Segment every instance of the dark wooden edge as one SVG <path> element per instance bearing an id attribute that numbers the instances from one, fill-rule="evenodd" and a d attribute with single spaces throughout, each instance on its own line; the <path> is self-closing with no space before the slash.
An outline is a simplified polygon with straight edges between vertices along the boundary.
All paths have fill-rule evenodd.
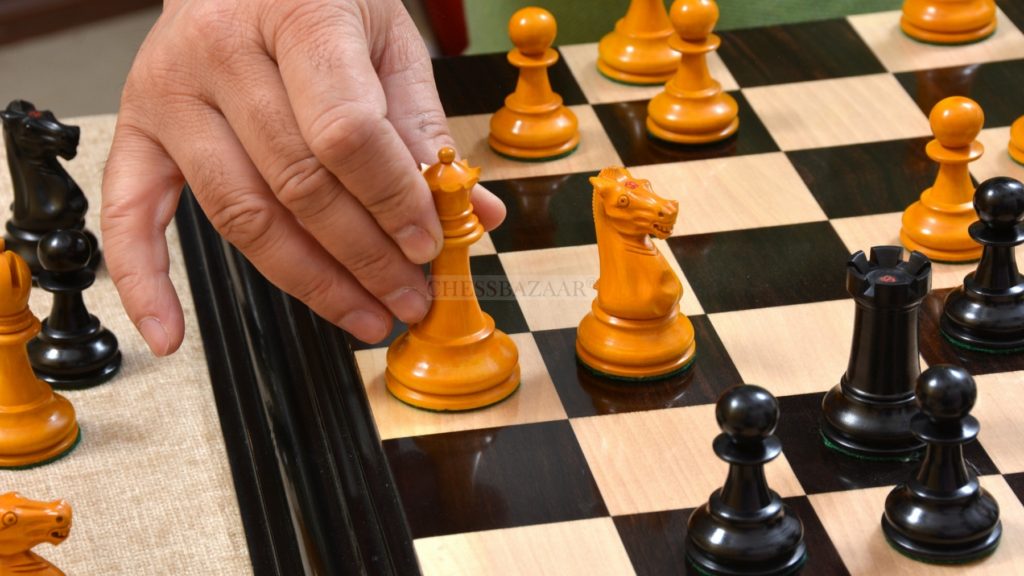
<path id="1" fill-rule="evenodd" d="M 160 5 L 162 0 L 0 0 L 0 44 L 8 43 L 119 15 L 147 7 Z"/>
<path id="2" fill-rule="evenodd" d="M 238 252 L 218 236 L 186 187 L 175 215 L 181 242 L 253 566 L 257 575 L 419 574 L 409 530 L 349 345 L 340 330 L 318 318 L 307 308 L 270 285 Z"/>

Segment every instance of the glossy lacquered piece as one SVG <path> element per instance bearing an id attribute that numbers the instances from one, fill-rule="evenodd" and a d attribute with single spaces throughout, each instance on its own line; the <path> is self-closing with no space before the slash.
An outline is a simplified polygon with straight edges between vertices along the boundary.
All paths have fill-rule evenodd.
<path id="1" fill-rule="evenodd" d="M 712 494 L 707 504 L 694 510 L 688 521 L 686 553 L 687 559 L 701 571 L 715 575 L 750 575 L 767 576 L 793 573 L 803 565 L 807 555 L 801 522 L 777 494 L 769 488 L 764 473 L 764 465 L 777 457 L 782 451 L 781 442 L 773 433 L 780 417 L 777 400 L 766 389 L 751 385 L 741 385 L 723 392 L 716 405 L 716 419 L 723 433 L 716 437 L 713 446 L 718 457 L 729 463 L 729 472 L 724 486 Z"/>
<path id="2" fill-rule="evenodd" d="M 6 246 L 27 262 L 35 277 L 41 269 L 37 256 L 37 246 L 43 235 L 57 229 L 84 229 L 84 217 L 89 205 L 81 189 L 57 160 L 58 156 L 68 161 L 76 156 L 80 133 L 79 127 L 61 124 L 51 112 L 38 110 L 28 101 L 14 100 L 0 114 L 3 121 L 6 154 L 12 178 L 14 201 L 11 208 L 11 217 L 6 224 Z M 96 237 L 86 231 L 92 250 L 91 268 L 95 268 L 101 259 Z"/>
<path id="3" fill-rule="evenodd" d="M 963 285 L 952 291 L 947 297 L 940 326 L 943 333 L 955 344 L 981 351 L 1011 351 L 1024 350 L 1024 277 L 1019 273 L 1015 258 L 1015 246 L 1024 243 L 1024 226 L 1020 223 L 1024 215 L 1024 186 L 1019 181 L 1006 177 L 995 177 L 980 184 L 974 199 L 974 205 L 980 220 L 970 226 L 971 236 L 985 248 L 976 270 L 965 277 Z"/>
<path id="4" fill-rule="evenodd" d="M 617 21 L 614 30 L 602 38 L 598 46 L 599 56 L 596 65 L 602 74 L 616 81 L 638 85 L 661 84 L 673 77 L 678 65 L 679 54 L 670 47 L 668 41 L 673 31 L 663 0 L 632 0 L 624 17 Z"/>
<path id="5" fill-rule="evenodd" d="M 72 524 L 72 510 L 69 504 L 62 500 L 48 502 L 34 501 L 12 491 L 0 496 L 0 574 L 24 576 L 63 576 L 65 574 L 48 561 L 30 550 L 41 543 L 60 545 L 68 538 Z"/>
<path id="6" fill-rule="evenodd" d="M 969 415 L 977 396 L 974 380 L 966 370 L 953 365 L 936 365 L 921 373 L 915 391 L 922 410 L 912 421 L 912 430 L 919 439 L 927 444 L 927 451 L 918 471 L 914 477 L 894 488 L 887 498 L 882 523 L 883 531 L 890 544 L 905 554 L 916 559 L 939 563 L 966 562 L 991 553 L 998 544 L 1002 531 L 997 501 L 980 486 L 977 477 L 964 460 L 963 446 L 976 438 L 980 428 L 978 420 Z"/>
<path id="7" fill-rule="evenodd" d="M 856 308 L 853 341 L 848 367 L 839 384 L 825 396 L 822 406 L 822 432 L 828 442 L 841 450 L 868 457 L 910 457 L 924 445 L 910 433 L 910 420 L 917 412 L 914 396 L 914 384 L 919 373 L 918 330 L 919 307 L 929 292 L 931 281 L 931 263 L 922 253 L 915 252 L 904 262 L 902 248 L 895 246 L 880 246 L 871 248 L 870 260 L 861 250 L 852 256 L 847 267 L 847 289 L 854 299 Z"/>
<path id="8" fill-rule="evenodd" d="M 941 44 L 961 44 L 975 42 L 986 38 L 995 32 L 997 24 L 995 0 L 904 0 L 901 28 L 910 37 L 923 42 Z"/>
<path id="9" fill-rule="evenodd" d="M 686 369 L 693 360 L 696 350 L 693 326 L 679 308 L 683 285 L 649 236 L 665 239 L 670 235 L 678 214 L 678 202 L 659 197 L 652 189 L 649 181 L 634 179 L 624 167 L 605 168 L 591 182 L 593 186 L 593 210 L 600 262 L 600 276 L 595 286 L 598 293 L 591 308 L 579 325 L 576 349 L 580 361 L 597 372 L 619 378 L 644 379 L 668 375 Z"/>
<path id="10" fill-rule="evenodd" d="M 107 381 L 117 373 L 121 365 L 121 356 L 117 339 L 94 315 L 90 314 L 83 300 L 83 292 L 93 284 L 96 275 L 88 267 L 91 251 L 88 239 L 82 232 L 75 230 L 63 230 L 50 233 L 43 237 L 38 245 L 38 259 L 43 269 L 37 277 L 40 288 L 53 294 L 53 303 L 50 315 L 43 321 L 41 331 L 28 345 L 29 358 L 37 376 L 58 389 L 77 389 L 90 387 Z"/>
<path id="11" fill-rule="evenodd" d="M 1022 116 L 1012 123 L 1008 151 L 1010 155 L 1017 163 L 1024 164 L 1024 116 Z"/>
<path id="12" fill-rule="evenodd" d="M 902 244 L 910 249 L 920 251 L 935 261 L 954 262 L 977 260 L 981 255 L 981 247 L 968 233 L 968 227 L 976 219 L 971 204 L 974 190 L 967 164 L 980 158 L 985 148 L 976 139 L 984 124 L 984 114 L 977 102 L 964 97 L 954 96 L 943 99 L 933 107 L 929 116 L 931 127 L 935 137 L 926 147 L 927 156 L 939 164 L 939 170 L 933 185 L 922 193 L 919 200 L 908 207 L 903 214 L 900 236 Z"/>
<path id="13" fill-rule="evenodd" d="M 505 99 L 505 105 L 491 117 L 489 144 L 496 152 L 512 158 L 528 160 L 540 160 L 563 156 L 573 151 L 579 143 L 578 121 L 574 113 L 564 105 L 561 97 L 552 90 L 547 70 L 557 62 L 559 55 L 552 47 L 558 29 L 554 18 L 546 9 L 527 7 L 516 12 L 509 22 L 509 35 L 515 47 L 508 55 L 509 62 L 520 71 L 515 91 Z"/>
<path id="14" fill-rule="evenodd" d="M 28 265 L 13 251 L 4 251 L 0 243 L 0 342 L 0 419 L 0 467 L 22 467 L 40 464 L 62 455 L 72 449 L 78 441 L 79 431 L 74 408 L 66 398 L 54 393 L 49 385 L 36 377 L 29 362 L 26 346 L 29 340 L 39 332 L 40 324 L 29 308 L 28 303 L 32 280 Z"/>
<path id="15" fill-rule="evenodd" d="M 431 288 L 434 298 L 427 316 L 397 338 L 388 349 L 386 379 L 388 390 L 399 399 L 411 405 L 432 410 L 454 411 L 475 409 L 502 401 L 517 389 L 520 379 L 517 347 L 505 333 L 496 329 L 492 318 L 481 310 L 471 277 L 469 262 L 469 247 L 483 236 L 484 230 L 471 208 L 470 195 L 479 178 L 479 169 L 470 167 L 465 161 L 456 161 L 454 149 L 445 146 L 438 154 L 439 162 L 424 170 L 424 176 L 432 193 L 444 231 L 444 248 L 431 265 Z"/>
<path id="16" fill-rule="evenodd" d="M 664 91 L 653 97 L 648 106 L 647 130 L 655 137 L 674 143 L 687 144 L 705 144 L 723 140 L 734 134 L 739 127 L 738 106 L 732 96 L 723 92 L 720 84 L 710 76 L 707 64 L 707 54 L 718 48 L 721 39 L 712 33 L 719 16 L 717 4 L 712 0 L 676 0 L 669 11 L 675 34 L 669 40 L 669 45 L 682 55 L 677 72 L 666 85 Z"/>

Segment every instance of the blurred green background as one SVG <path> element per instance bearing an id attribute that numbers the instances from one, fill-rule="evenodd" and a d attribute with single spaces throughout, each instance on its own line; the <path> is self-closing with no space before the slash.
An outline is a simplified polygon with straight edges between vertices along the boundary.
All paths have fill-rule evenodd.
<path id="1" fill-rule="evenodd" d="M 613 28 L 615 22 L 625 14 L 630 0 L 464 0 L 470 35 L 469 53 L 505 51 L 512 47 L 507 37 L 507 21 L 517 9 L 531 5 L 544 7 L 553 13 L 559 25 L 558 44 L 594 42 Z M 721 15 L 717 29 L 724 30 L 834 18 L 853 14 L 900 9 L 903 0 L 718 0 Z M 672 0 L 666 0 L 666 5 L 670 5 Z"/>

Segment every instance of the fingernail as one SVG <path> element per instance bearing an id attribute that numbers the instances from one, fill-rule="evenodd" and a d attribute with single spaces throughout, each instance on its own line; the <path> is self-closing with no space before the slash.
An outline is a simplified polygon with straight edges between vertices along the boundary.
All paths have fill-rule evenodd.
<path id="1" fill-rule="evenodd" d="M 340 326 L 358 339 L 368 343 L 374 343 L 383 340 L 387 335 L 387 327 L 383 318 L 376 314 L 362 310 L 356 310 L 344 316 L 340 322 Z"/>
<path id="2" fill-rule="evenodd" d="M 409 225 L 401 230 L 395 235 L 395 239 L 398 243 L 406 257 L 415 263 L 422 264 L 431 261 L 436 257 L 440 250 L 440 245 L 438 241 L 424 229 L 416 225 Z"/>
<path id="3" fill-rule="evenodd" d="M 418 290 L 406 287 L 397 290 L 388 295 L 383 298 L 384 303 L 388 306 L 392 313 L 405 323 L 410 324 L 418 322 L 426 315 L 429 309 L 429 304 L 426 296 Z"/>
<path id="4" fill-rule="evenodd" d="M 153 354 L 157 356 L 166 356 L 169 344 L 169 337 L 161 321 L 155 317 L 150 316 L 144 318 L 138 323 L 137 328 L 149 347 Z"/>

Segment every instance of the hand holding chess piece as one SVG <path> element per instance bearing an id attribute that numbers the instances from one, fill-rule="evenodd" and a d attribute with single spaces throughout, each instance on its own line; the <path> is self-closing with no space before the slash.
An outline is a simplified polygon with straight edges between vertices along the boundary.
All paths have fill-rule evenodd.
<path id="1" fill-rule="evenodd" d="M 68 538 L 72 524 L 72 510 L 69 504 L 62 500 L 48 502 L 34 501 L 26 498 L 15 492 L 8 492 L 0 496 L 0 574 L 24 576 L 64 576 L 64 573 L 40 556 L 31 551 L 32 548 L 45 542 L 56 546 L 61 544 Z"/>

